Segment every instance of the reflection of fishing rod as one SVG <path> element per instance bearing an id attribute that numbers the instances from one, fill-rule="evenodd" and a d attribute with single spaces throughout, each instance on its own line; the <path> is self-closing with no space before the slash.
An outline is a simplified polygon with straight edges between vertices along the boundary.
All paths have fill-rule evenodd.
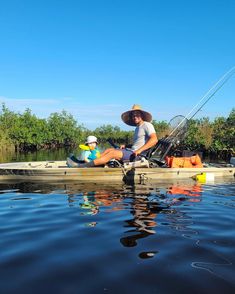
<path id="1" fill-rule="evenodd" d="M 235 66 L 234 66 L 221 77 L 209 90 L 199 101 L 182 120 L 171 132 L 169 135 L 170 136 L 177 130 L 179 129 L 181 125 L 185 125 L 185 124 L 188 119 L 192 119 L 203 107 L 223 86 L 232 76 L 235 72 Z M 193 114 L 193 112 L 196 108 L 196 110 Z"/>

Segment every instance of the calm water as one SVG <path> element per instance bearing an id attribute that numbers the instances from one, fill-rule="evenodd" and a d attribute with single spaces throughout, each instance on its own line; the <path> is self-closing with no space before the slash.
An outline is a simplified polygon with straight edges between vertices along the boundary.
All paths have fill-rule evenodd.
<path id="1" fill-rule="evenodd" d="M 198 293 L 235 293 L 235 182 L 228 182 L 208 184 L 198 184 L 191 182 L 157 183 L 151 186 L 94 185 L 90 186 L 67 183 L 0 183 L 0 209 L 1 236 L 0 267 L 0 293 L 130 293 Z"/>
<path id="2" fill-rule="evenodd" d="M 112 185 L 102 184 L 84 185 L 73 183 L 0 183 L 0 293 L 86 293 L 212 293 L 235 293 L 235 182 L 232 178 L 230 181 L 204 184 L 188 181 L 136 186 Z M 68 153 L 64 150 L 52 153 L 47 151 L 29 154 L 13 154 L 3 157 L 2 161 L 15 161 L 64 159 Z"/>

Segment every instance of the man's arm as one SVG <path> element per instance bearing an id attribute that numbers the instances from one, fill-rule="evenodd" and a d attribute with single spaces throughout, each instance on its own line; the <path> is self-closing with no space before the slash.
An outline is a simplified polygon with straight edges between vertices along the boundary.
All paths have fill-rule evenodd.
<path id="1" fill-rule="evenodd" d="M 140 148 L 132 152 L 136 155 L 136 156 L 143 152 L 144 151 L 154 146 L 158 141 L 156 133 L 152 133 L 150 136 L 148 141 Z"/>

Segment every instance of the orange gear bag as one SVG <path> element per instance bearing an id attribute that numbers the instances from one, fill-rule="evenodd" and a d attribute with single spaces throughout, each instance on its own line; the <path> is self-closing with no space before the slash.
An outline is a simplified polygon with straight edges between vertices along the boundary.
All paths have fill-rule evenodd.
<path id="1" fill-rule="evenodd" d="M 176 157 L 172 156 L 170 157 L 166 157 L 166 161 L 167 165 L 171 168 L 202 168 L 203 166 L 203 165 L 200 158 L 198 154 L 195 155 L 190 157 Z"/>

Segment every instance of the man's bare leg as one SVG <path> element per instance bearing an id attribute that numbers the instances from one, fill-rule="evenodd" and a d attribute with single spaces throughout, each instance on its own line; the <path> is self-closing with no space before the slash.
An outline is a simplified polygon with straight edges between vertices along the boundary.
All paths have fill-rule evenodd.
<path id="1" fill-rule="evenodd" d="M 105 150 L 100 154 L 100 157 L 102 157 L 108 153 L 116 149 L 112 148 L 109 148 Z"/>
<path id="2" fill-rule="evenodd" d="M 109 149 L 108 148 L 109 152 L 106 152 L 102 153 L 101 157 L 97 159 L 94 160 L 94 165 L 96 166 L 103 165 L 110 161 L 112 159 L 121 160 L 123 156 L 123 154 L 121 150 L 115 149 Z"/>

